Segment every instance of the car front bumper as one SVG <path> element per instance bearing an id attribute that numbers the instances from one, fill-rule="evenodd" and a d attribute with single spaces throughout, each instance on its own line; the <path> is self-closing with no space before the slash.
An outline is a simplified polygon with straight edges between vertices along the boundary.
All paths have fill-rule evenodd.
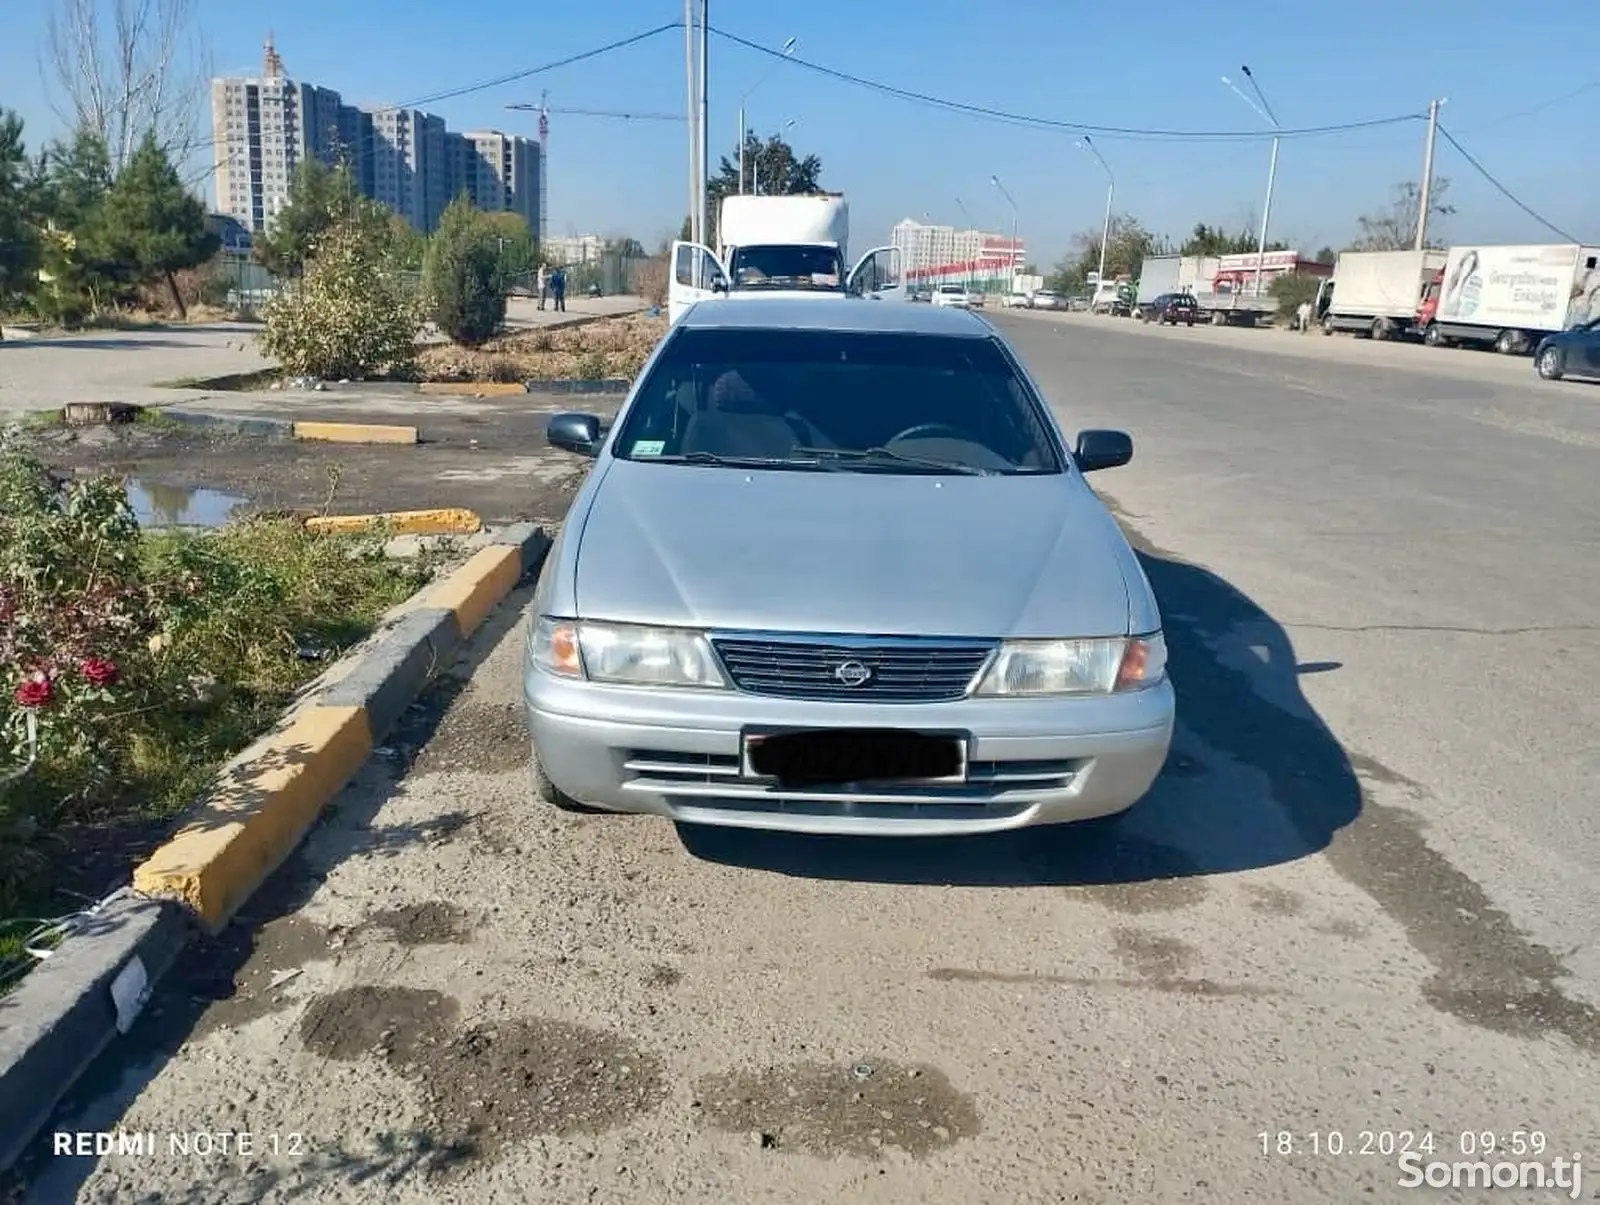
<path id="1" fill-rule="evenodd" d="M 973 699 L 927 704 L 871 704 L 801 701 L 738 692 L 613 686 L 560 678 L 524 664 L 524 687 L 530 733 L 545 773 L 560 790 L 583 804 L 618 812 L 658 814 L 681 822 L 828 834 L 930 836 L 985 832 L 1090 819 L 1124 811 L 1146 793 L 1166 760 L 1176 708 L 1170 682 L 1122 695 L 1060 699 Z M 957 785 L 794 790 L 741 775 L 742 730 L 748 727 L 893 727 L 968 732 L 968 782 Z"/>

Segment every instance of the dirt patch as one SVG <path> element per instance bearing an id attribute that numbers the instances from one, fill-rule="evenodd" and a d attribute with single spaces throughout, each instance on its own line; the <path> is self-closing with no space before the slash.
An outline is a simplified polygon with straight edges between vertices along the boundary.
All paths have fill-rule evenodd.
<path id="1" fill-rule="evenodd" d="M 464 909 L 445 901 L 434 900 L 378 911 L 360 926 L 362 931 L 376 931 L 389 941 L 407 947 L 438 944 L 462 943 L 470 939 L 471 929 Z"/>
<path id="2" fill-rule="evenodd" d="M 1154 978 L 1169 977 L 1186 968 L 1195 961 L 1196 953 L 1192 946 L 1176 938 L 1137 928 L 1120 928 L 1113 931 L 1114 953 L 1129 969 L 1140 975 Z"/>
<path id="3" fill-rule="evenodd" d="M 1116 989 L 1154 991 L 1166 994 L 1218 999 L 1229 998 L 1266 998 L 1285 994 L 1273 989 L 1244 984 L 1223 983 L 1207 979 L 1170 976 L 1127 978 L 1058 975 L 1054 974 L 997 972 L 963 968 L 934 968 L 926 973 L 931 981 L 949 983 L 988 983 L 1008 985 L 1035 985 L 1062 986 L 1085 990 Z"/>
<path id="4" fill-rule="evenodd" d="M 195 1022 L 194 1036 L 200 1037 L 220 1029 L 237 1027 L 290 1006 L 294 998 L 284 992 L 284 987 L 305 964 L 331 955 L 330 933 L 324 928 L 297 915 L 285 915 L 268 922 L 256 930 L 252 952 L 235 973 L 232 994 L 210 1004 Z"/>
<path id="5" fill-rule="evenodd" d="M 490 341 L 475 350 L 454 345 L 428 346 L 417 358 L 418 373 L 424 381 L 505 383 L 532 380 L 633 378 L 668 328 L 667 317 L 641 314 L 606 318 L 580 326 L 554 330 L 519 331 Z"/>
<path id="6" fill-rule="evenodd" d="M 457 1016 L 458 1004 L 438 991 L 397 987 L 357 986 L 315 998 L 301 1019 L 300 1037 L 308 1052 L 339 1061 L 353 1061 L 375 1053 L 404 1068 L 438 1049 Z"/>
<path id="7" fill-rule="evenodd" d="M 430 1053 L 418 1068 L 436 1133 L 448 1142 L 469 1142 L 480 1157 L 491 1158 L 503 1144 L 545 1135 L 558 1136 L 599 1132 L 623 1126 L 666 1101 L 667 1088 L 661 1061 L 617 1035 L 562 1021 L 535 1019 L 469 1028 Z"/>
<path id="8" fill-rule="evenodd" d="M 488 773 L 514 770 L 530 763 L 531 747 L 521 705 L 514 702 L 499 704 L 459 702 L 450 707 L 434 734 L 412 762 L 410 772 L 419 775 L 459 770 Z"/>
<path id="9" fill-rule="evenodd" d="M 1249 898 L 1249 905 L 1253 910 L 1275 916 L 1288 917 L 1299 915 L 1303 910 L 1303 899 L 1298 893 L 1284 888 L 1268 885 L 1246 885 L 1245 890 Z"/>
<path id="10" fill-rule="evenodd" d="M 1198 876 L 1172 879 L 1157 879 L 1143 882 L 1117 883 L 1069 889 L 1073 894 L 1081 894 L 1090 901 L 1119 912 L 1134 915 L 1176 911 L 1196 905 L 1203 900 L 1209 888 Z"/>
<path id="11" fill-rule="evenodd" d="M 1366 927 L 1347 919 L 1340 918 L 1332 921 L 1311 926 L 1312 930 L 1320 934 L 1337 937 L 1348 940 L 1363 940 L 1370 934 Z"/>
<path id="12" fill-rule="evenodd" d="M 746 1134 L 762 1148 L 792 1149 L 822 1156 L 848 1155 L 870 1159 L 896 1148 L 918 1159 L 980 1133 L 981 1122 L 972 1098 L 956 1090 L 941 1070 L 927 1065 L 903 1066 L 886 1062 L 842 1067 L 812 1062 L 746 1072 L 717 1073 L 698 1080 L 694 1106 L 708 1126 L 730 1133 Z"/>
<path id="13" fill-rule="evenodd" d="M 666 964 L 655 964 L 646 973 L 644 977 L 644 985 L 651 989 L 669 989 L 679 984 L 682 979 L 682 972 L 676 968 Z"/>

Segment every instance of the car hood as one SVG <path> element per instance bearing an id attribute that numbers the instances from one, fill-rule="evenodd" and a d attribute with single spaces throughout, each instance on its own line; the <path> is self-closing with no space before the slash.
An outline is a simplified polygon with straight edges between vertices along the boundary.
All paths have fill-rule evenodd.
<path id="1" fill-rule="evenodd" d="M 997 637 L 1118 635 L 1126 632 L 1131 607 L 1121 561 L 1130 555 L 1115 523 L 1081 478 L 1071 474 L 1006 477 L 903 475 L 869 472 L 767 471 L 644 463 L 611 459 L 583 521 L 575 562 L 575 599 L 579 617 L 668 625 L 840 633 Z"/>

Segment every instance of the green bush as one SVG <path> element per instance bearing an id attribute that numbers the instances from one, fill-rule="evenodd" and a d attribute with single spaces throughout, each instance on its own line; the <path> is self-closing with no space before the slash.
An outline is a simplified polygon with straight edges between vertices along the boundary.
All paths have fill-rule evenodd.
<path id="1" fill-rule="evenodd" d="M 1271 282 L 1268 289 L 1270 295 L 1277 300 L 1277 316 L 1291 321 L 1296 315 L 1299 307 L 1303 302 L 1315 302 L 1323 278 L 1311 275 L 1293 274 L 1282 274 Z"/>
<path id="2" fill-rule="evenodd" d="M 439 227 L 430 239 L 423 270 L 423 287 L 433 318 L 442 333 L 457 343 L 476 347 L 493 337 L 503 324 L 506 311 L 505 285 L 499 252 L 500 235 L 482 213 L 474 209 L 464 197 L 452 202 L 441 217 Z"/>
<path id="3" fill-rule="evenodd" d="M 319 238 L 302 277 L 263 308 L 265 329 L 260 338 L 264 351 L 290 372 L 331 380 L 406 371 L 414 357 L 416 335 L 421 322 L 419 309 L 406 282 L 393 270 L 382 242 L 360 224 L 347 223 L 331 227 Z"/>

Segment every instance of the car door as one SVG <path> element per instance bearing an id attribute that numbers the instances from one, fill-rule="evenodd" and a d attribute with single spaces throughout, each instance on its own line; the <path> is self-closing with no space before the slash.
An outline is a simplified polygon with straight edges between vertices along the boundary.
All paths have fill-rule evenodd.
<path id="1" fill-rule="evenodd" d="M 668 309 L 669 323 L 675 323 L 690 306 L 727 289 L 728 274 L 717 256 L 703 244 L 676 240 L 671 246 L 670 254 L 673 273 L 668 292 Z"/>
<path id="2" fill-rule="evenodd" d="M 1582 370 L 1587 375 L 1600 376 L 1600 318 L 1595 318 L 1577 332 L 1577 339 Z"/>
<path id="3" fill-rule="evenodd" d="M 902 253 L 899 247 L 889 245 L 872 249 L 860 258 L 851 270 L 847 279 L 846 291 L 851 294 L 877 300 L 906 302 L 910 300 L 902 267 Z"/>

